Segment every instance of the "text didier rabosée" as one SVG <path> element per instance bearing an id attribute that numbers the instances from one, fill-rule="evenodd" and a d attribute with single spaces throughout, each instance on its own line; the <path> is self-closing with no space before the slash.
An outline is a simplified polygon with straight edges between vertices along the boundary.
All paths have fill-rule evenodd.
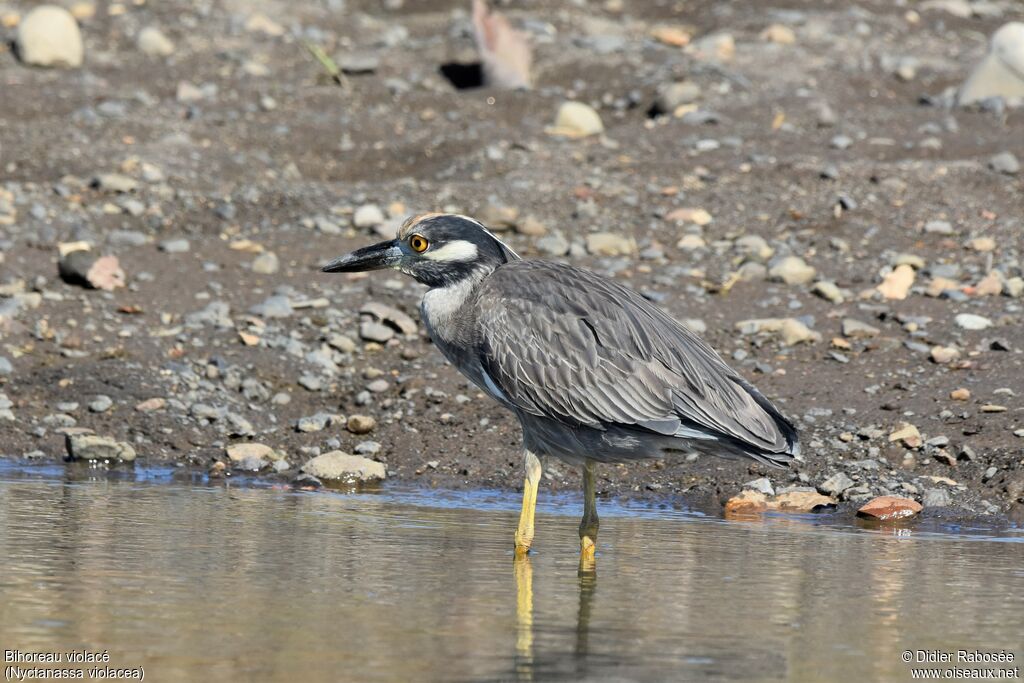
<path id="1" fill-rule="evenodd" d="M 914 662 L 919 663 L 1007 663 L 1015 661 L 1014 653 L 1003 650 L 994 651 L 962 650 L 952 651 L 930 650 L 914 650 Z"/>

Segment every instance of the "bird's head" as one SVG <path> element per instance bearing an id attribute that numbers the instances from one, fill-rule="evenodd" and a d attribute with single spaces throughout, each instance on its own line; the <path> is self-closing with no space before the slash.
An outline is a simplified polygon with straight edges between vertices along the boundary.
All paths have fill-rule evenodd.
<path id="1" fill-rule="evenodd" d="M 325 272 L 356 272 L 390 268 L 400 270 L 431 288 L 448 286 L 469 277 L 492 271 L 501 265 L 520 257 L 476 220 L 462 215 L 431 213 L 410 218 L 401 226 L 396 239 L 359 249 L 332 261 L 321 269 Z"/>

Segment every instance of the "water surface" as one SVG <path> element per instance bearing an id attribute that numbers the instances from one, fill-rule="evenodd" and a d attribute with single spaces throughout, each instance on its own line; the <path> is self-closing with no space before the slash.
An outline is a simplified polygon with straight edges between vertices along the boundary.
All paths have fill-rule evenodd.
<path id="1" fill-rule="evenodd" d="M 488 492 L 469 494 L 386 487 L 377 493 L 304 492 L 179 481 L 168 471 L 89 475 L 58 467 L 30 470 L 0 467 L 0 650 L 107 649 L 112 666 L 144 668 L 147 680 L 378 681 L 612 680 L 618 681 L 733 680 L 837 681 L 910 680 L 903 650 L 1015 650 L 1019 665 L 1024 627 L 1024 538 L 1018 530 L 956 529 L 934 524 L 899 530 L 837 525 L 811 516 L 774 516 L 752 521 L 727 521 L 675 510 L 603 504 L 597 571 L 578 575 L 577 554 L 579 498 L 542 495 L 534 556 L 515 563 L 510 548 L 518 504 L 515 494 Z"/>

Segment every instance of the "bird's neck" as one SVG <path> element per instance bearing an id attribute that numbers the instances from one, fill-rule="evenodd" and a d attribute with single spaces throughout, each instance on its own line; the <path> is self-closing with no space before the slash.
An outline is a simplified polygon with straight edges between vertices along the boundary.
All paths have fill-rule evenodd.
<path id="1" fill-rule="evenodd" d="M 443 287 L 436 287 L 429 290 L 425 293 L 422 302 L 422 306 L 425 317 L 429 318 L 430 324 L 435 325 L 443 324 L 452 320 L 472 299 L 475 291 L 481 282 L 488 273 L 474 273 Z"/>
<path id="2" fill-rule="evenodd" d="M 482 282 L 492 271 L 481 269 L 445 286 L 432 288 L 424 294 L 421 304 L 421 312 L 423 319 L 435 341 L 454 341 L 471 321 L 472 315 L 468 315 L 475 298 L 476 291 Z"/>

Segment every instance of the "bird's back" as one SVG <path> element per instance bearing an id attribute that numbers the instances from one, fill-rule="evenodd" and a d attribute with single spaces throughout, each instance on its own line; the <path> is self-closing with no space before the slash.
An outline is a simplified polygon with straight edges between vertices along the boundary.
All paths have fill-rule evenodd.
<path id="1" fill-rule="evenodd" d="M 662 450 L 678 441 L 680 450 L 694 449 L 726 455 L 746 455 L 773 464 L 785 464 L 798 449 L 796 430 L 763 395 L 729 367 L 705 342 L 635 292 L 587 270 L 552 262 L 519 260 L 504 264 L 484 279 L 475 295 L 473 314 L 480 337 L 477 344 L 485 383 L 497 390 L 502 400 L 526 417 L 575 429 L 590 429 L 627 441 L 636 437 L 642 445 L 658 443 Z"/>

